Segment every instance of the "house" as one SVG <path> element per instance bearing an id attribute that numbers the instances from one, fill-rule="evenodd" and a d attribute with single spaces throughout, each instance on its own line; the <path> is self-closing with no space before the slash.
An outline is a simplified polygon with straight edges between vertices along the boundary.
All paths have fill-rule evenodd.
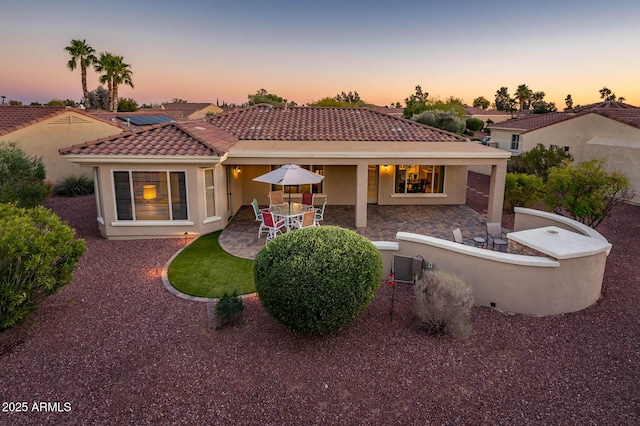
<path id="1" fill-rule="evenodd" d="M 161 108 L 164 111 L 173 115 L 180 120 L 196 120 L 205 118 L 208 116 L 223 113 L 222 109 L 214 104 L 208 103 L 164 103 Z"/>
<path id="2" fill-rule="evenodd" d="M 183 120 L 182 115 L 169 113 L 156 109 L 148 109 L 144 108 L 133 112 L 120 112 L 98 111 L 87 111 L 90 115 L 118 126 L 124 130 L 137 130 L 147 126 L 166 122 Z"/>
<path id="3" fill-rule="evenodd" d="M 76 164 L 71 164 L 59 155 L 58 150 L 63 147 L 93 139 L 114 135 L 119 133 L 123 130 L 116 125 L 92 116 L 86 112 L 71 108 L 46 106 L 5 106 L 0 109 L 0 141 L 5 142 L 17 141 L 22 150 L 29 155 L 42 157 L 47 173 L 47 179 L 55 183 L 71 175 L 87 174 L 88 170 Z"/>
<path id="4" fill-rule="evenodd" d="M 475 118 L 479 119 L 488 124 L 493 123 L 498 123 L 506 121 L 512 118 L 511 114 L 505 111 L 501 111 L 489 109 L 485 109 L 473 107 L 468 105 L 464 105 L 463 107 L 467 115 L 464 118 L 465 120 L 469 118 Z"/>
<path id="5" fill-rule="evenodd" d="M 554 146 L 561 147 L 573 155 L 575 162 L 599 159 L 605 161 L 609 172 L 619 171 L 625 174 L 636 189 L 640 189 L 640 108 L 627 104 L 609 101 L 578 108 L 570 112 L 560 112 L 526 116 L 520 119 L 490 125 L 492 142 L 497 143 L 497 147 L 511 152 L 515 155 L 530 150 L 539 144 L 549 147 Z M 634 204 L 640 202 L 640 193 L 633 199 Z"/>
<path id="6" fill-rule="evenodd" d="M 318 199 L 327 198 L 331 205 L 355 205 L 355 225 L 366 228 L 368 203 L 403 206 L 408 205 L 464 204 L 466 200 L 467 169 L 471 165 L 485 165 L 491 169 L 491 186 L 488 205 L 488 220 L 500 222 L 508 152 L 469 142 L 466 138 L 408 120 L 362 108 L 281 107 L 257 105 L 210 117 L 203 121 L 165 123 L 60 149 L 60 153 L 70 162 L 94 169 L 99 229 L 106 238 L 137 238 L 204 234 L 222 229 L 242 205 L 249 205 L 254 198 L 262 205 L 268 204 L 268 192 L 277 187 L 251 180 L 285 163 L 296 163 L 325 177 L 321 184 L 285 188 L 296 201 L 302 192 L 314 192 Z"/>

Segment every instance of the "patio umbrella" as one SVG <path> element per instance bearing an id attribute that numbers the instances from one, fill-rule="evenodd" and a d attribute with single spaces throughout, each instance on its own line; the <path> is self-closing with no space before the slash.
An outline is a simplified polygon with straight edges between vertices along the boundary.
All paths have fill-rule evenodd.
<path id="1" fill-rule="evenodd" d="M 316 184 L 319 183 L 323 180 L 324 176 L 314 173 L 295 164 L 286 164 L 277 169 L 252 179 L 254 181 L 267 183 L 286 186 L 287 185 Z M 289 203 L 291 194 L 289 192 Z"/>

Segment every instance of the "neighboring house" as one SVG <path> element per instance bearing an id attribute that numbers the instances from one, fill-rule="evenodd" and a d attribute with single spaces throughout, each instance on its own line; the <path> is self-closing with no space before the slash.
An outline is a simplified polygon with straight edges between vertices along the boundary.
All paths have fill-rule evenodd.
<path id="1" fill-rule="evenodd" d="M 265 105 L 256 106 L 214 116 L 205 121 L 161 124 L 144 129 L 61 149 L 60 153 L 71 162 L 94 169 L 100 232 L 108 238 L 136 238 L 201 234 L 222 229 L 242 205 L 249 205 L 254 198 L 262 205 L 268 205 L 268 191 L 281 188 L 251 180 L 285 163 L 296 163 L 326 177 L 320 185 L 287 187 L 294 200 L 299 200 L 301 192 L 314 192 L 318 199 L 327 198 L 330 205 L 355 205 L 355 226 L 366 227 L 368 203 L 391 205 L 421 205 L 464 204 L 466 200 L 467 171 L 470 165 L 485 165 L 493 171 L 488 206 L 488 220 L 500 222 L 507 160 L 511 156 L 507 152 L 470 142 L 463 137 L 414 122 L 362 108 L 276 107 Z"/>
<path id="2" fill-rule="evenodd" d="M 619 171 L 628 176 L 638 193 L 632 202 L 640 203 L 640 108 L 615 102 L 608 101 L 578 108 L 571 112 L 561 112 L 527 116 L 521 119 L 490 125 L 492 142 L 497 143 L 497 147 L 511 152 L 515 155 L 530 150 L 540 143 L 546 147 L 555 146 L 561 147 L 573 155 L 575 163 L 598 158 L 606 162 L 608 171 Z"/>
<path id="3" fill-rule="evenodd" d="M 223 113 L 224 111 L 219 107 L 214 104 L 208 103 L 166 103 L 162 105 L 161 109 L 173 115 L 180 120 L 196 120 L 205 118 L 212 115 Z"/>
<path id="4" fill-rule="evenodd" d="M 401 107 L 399 108 L 394 107 L 378 106 L 373 105 L 369 107 L 369 108 L 377 112 L 388 114 L 393 116 L 402 118 L 403 114 L 404 108 Z"/>
<path id="5" fill-rule="evenodd" d="M 495 110 L 478 108 L 466 105 L 462 106 L 467 114 L 467 115 L 464 119 L 472 118 L 476 118 L 481 120 L 487 123 L 488 120 L 491 123 L 498 123 L 503 122 L 512 118 L 512 116 L 509 112 Z"/>
<path id="6" fill-rule="evenodd" d="M 88 114 L 100 119 L 111 123 L 120 127 L 124 130 L 134 131 L 148 126 L 167 122 L 184 120 L 180 115 L 167 113 L 158 109 L 143 109 L 133 112 L 116 112 L 94 111 L 88 111 Z"/>
<path id="7" fill-rule="evenodd" d="M 93 139 L 109 136 L 120 133 L 122 129 L 115 125 L 94 117 L 83 111 L 64 107 L 36 106 L 7 106 L 0 109 L 0 141 L 8 142 L 17 141 L 22 150 L 29 155 L 42 157 L 47 173 L 47 179 L 55 184 L 66 177 L 73 175 L 87 174 L 87 169 L 70 163 L 60 156 L 58 150 L 63 147 Z"/>

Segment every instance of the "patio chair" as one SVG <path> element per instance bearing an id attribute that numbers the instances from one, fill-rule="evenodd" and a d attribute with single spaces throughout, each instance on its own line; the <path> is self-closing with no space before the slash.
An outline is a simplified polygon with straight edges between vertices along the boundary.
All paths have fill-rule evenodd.
<path id="1" fill-rule="evenodd" d="M 287 204 L 284 200 L 283 195 L 283 191 L 271 191 L 270 193 L 269 191 L 270 206 Z"/>
<path id="2" fill-rule="evenodd" d="M 282 234 L 282 229 L 285 228 L 286 220 L 275 221 L 272 213 L 267 210 L 262 210 L 263 221 L 268 231 L 267 237 L 266 238 L 266 242 L 268 242 L 276 237 L 280 234 Z"/>
<path id="3" fill-rule="evenodd" d="M 315 211 L 306 211 L 302 216 L 302 218 L 293 221 L 293 226 L 298 229 L 301 229 L 306 227 L 313 226 L 317 225 L 315 219 Z"/>
<path id="4" fill-rule="evenodd" d="M 321 208 L 322 209 L 316 209 L 312 210 L 315 212 L 315 221 L 316 225 L 319 225 L 319 221 L 320 223 L 323 219 L 326 205 L 327 205 L 327 200 L 325 197 L 325 199 Z"/>
<path id="5" fill-rule="evenodd" d="M 311 210 L 314 206 L 314 195 L 313 193 L 303 192 L 302 195 L 302 204 L 309 210 Z"/>
<path id="6" fill-rule="evenodd" d="M 503 238 L 504 234 L 500 223 L 486 223 L 487 233 L 487 249 L 490 242 L 492 246 L 492 250 L 495 250 L 495 246 L 498 246 L 499 251 L 502 251 L 502 247 L 505 247 L 505 250 L 508 246 L 508 241 Z"/>
<path id="7" fill-rule="evenodd" d="M 255 220 L 260 222 L 260 224 L 258 232 L 258 239 L 261 238 L 261 234 L 264 232 L 268 232 L 264 223 L 263 218 L 262 211 L 260 210 L 256 199 L 253 199 L 251 203 L 252 206 L 254 211 L 255 216 Z"/>
<path id="8" fill-rule="evenodd" d="M 464 244 L 462 234 L 460 228 L 457 228 L 450 232 L 452 232 L 454 242 L 461 244 Z"/>

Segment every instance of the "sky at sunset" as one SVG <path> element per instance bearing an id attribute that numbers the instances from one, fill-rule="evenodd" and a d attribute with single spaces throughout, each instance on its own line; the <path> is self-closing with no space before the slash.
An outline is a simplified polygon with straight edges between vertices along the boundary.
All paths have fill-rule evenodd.
<path id="1" fill-rule="evenodd" d="M 541 91 L 562 110 L 566 95 L 571 93 L 575 104 L 583 105 L 599 101 L 599 91 L 604 85 L 633 105 L 640 105 L 640 0 L 538 0 L 523 2 L 495 0 L 473 1 L 332 1 L 277 0 L 247 1 L 163 1 L 4 1 L 0 9 L 0 95 L 27 103 L 69 98 L 79 101 L 82 96 L 79 70 L 72 72 L 65 67 L 69 57 L 64 48 L 73 39 L 85 39 L 98 53 L 106 51 L 124 56 L 125 62 L 131 64 L 135 89 L 121 86 L 119 96 L 134 98 L 139 104 L 165 102 L 177 97 L 193 102 L 246 102 L 247 95 L 261 88 L 301 104 L 355 89 L 365 101 L 379 105 L 402 101 L 419 85 L 433 97 L 459 97 L 469 104 L 480 95 L 493 102 L 496 90 L 505 85 L 512 95 L 519 84 L 527 84 L 533 91 Z M 93 91 L 98 85 L 98 74 L 89 69 L 88 88 Z"/>

